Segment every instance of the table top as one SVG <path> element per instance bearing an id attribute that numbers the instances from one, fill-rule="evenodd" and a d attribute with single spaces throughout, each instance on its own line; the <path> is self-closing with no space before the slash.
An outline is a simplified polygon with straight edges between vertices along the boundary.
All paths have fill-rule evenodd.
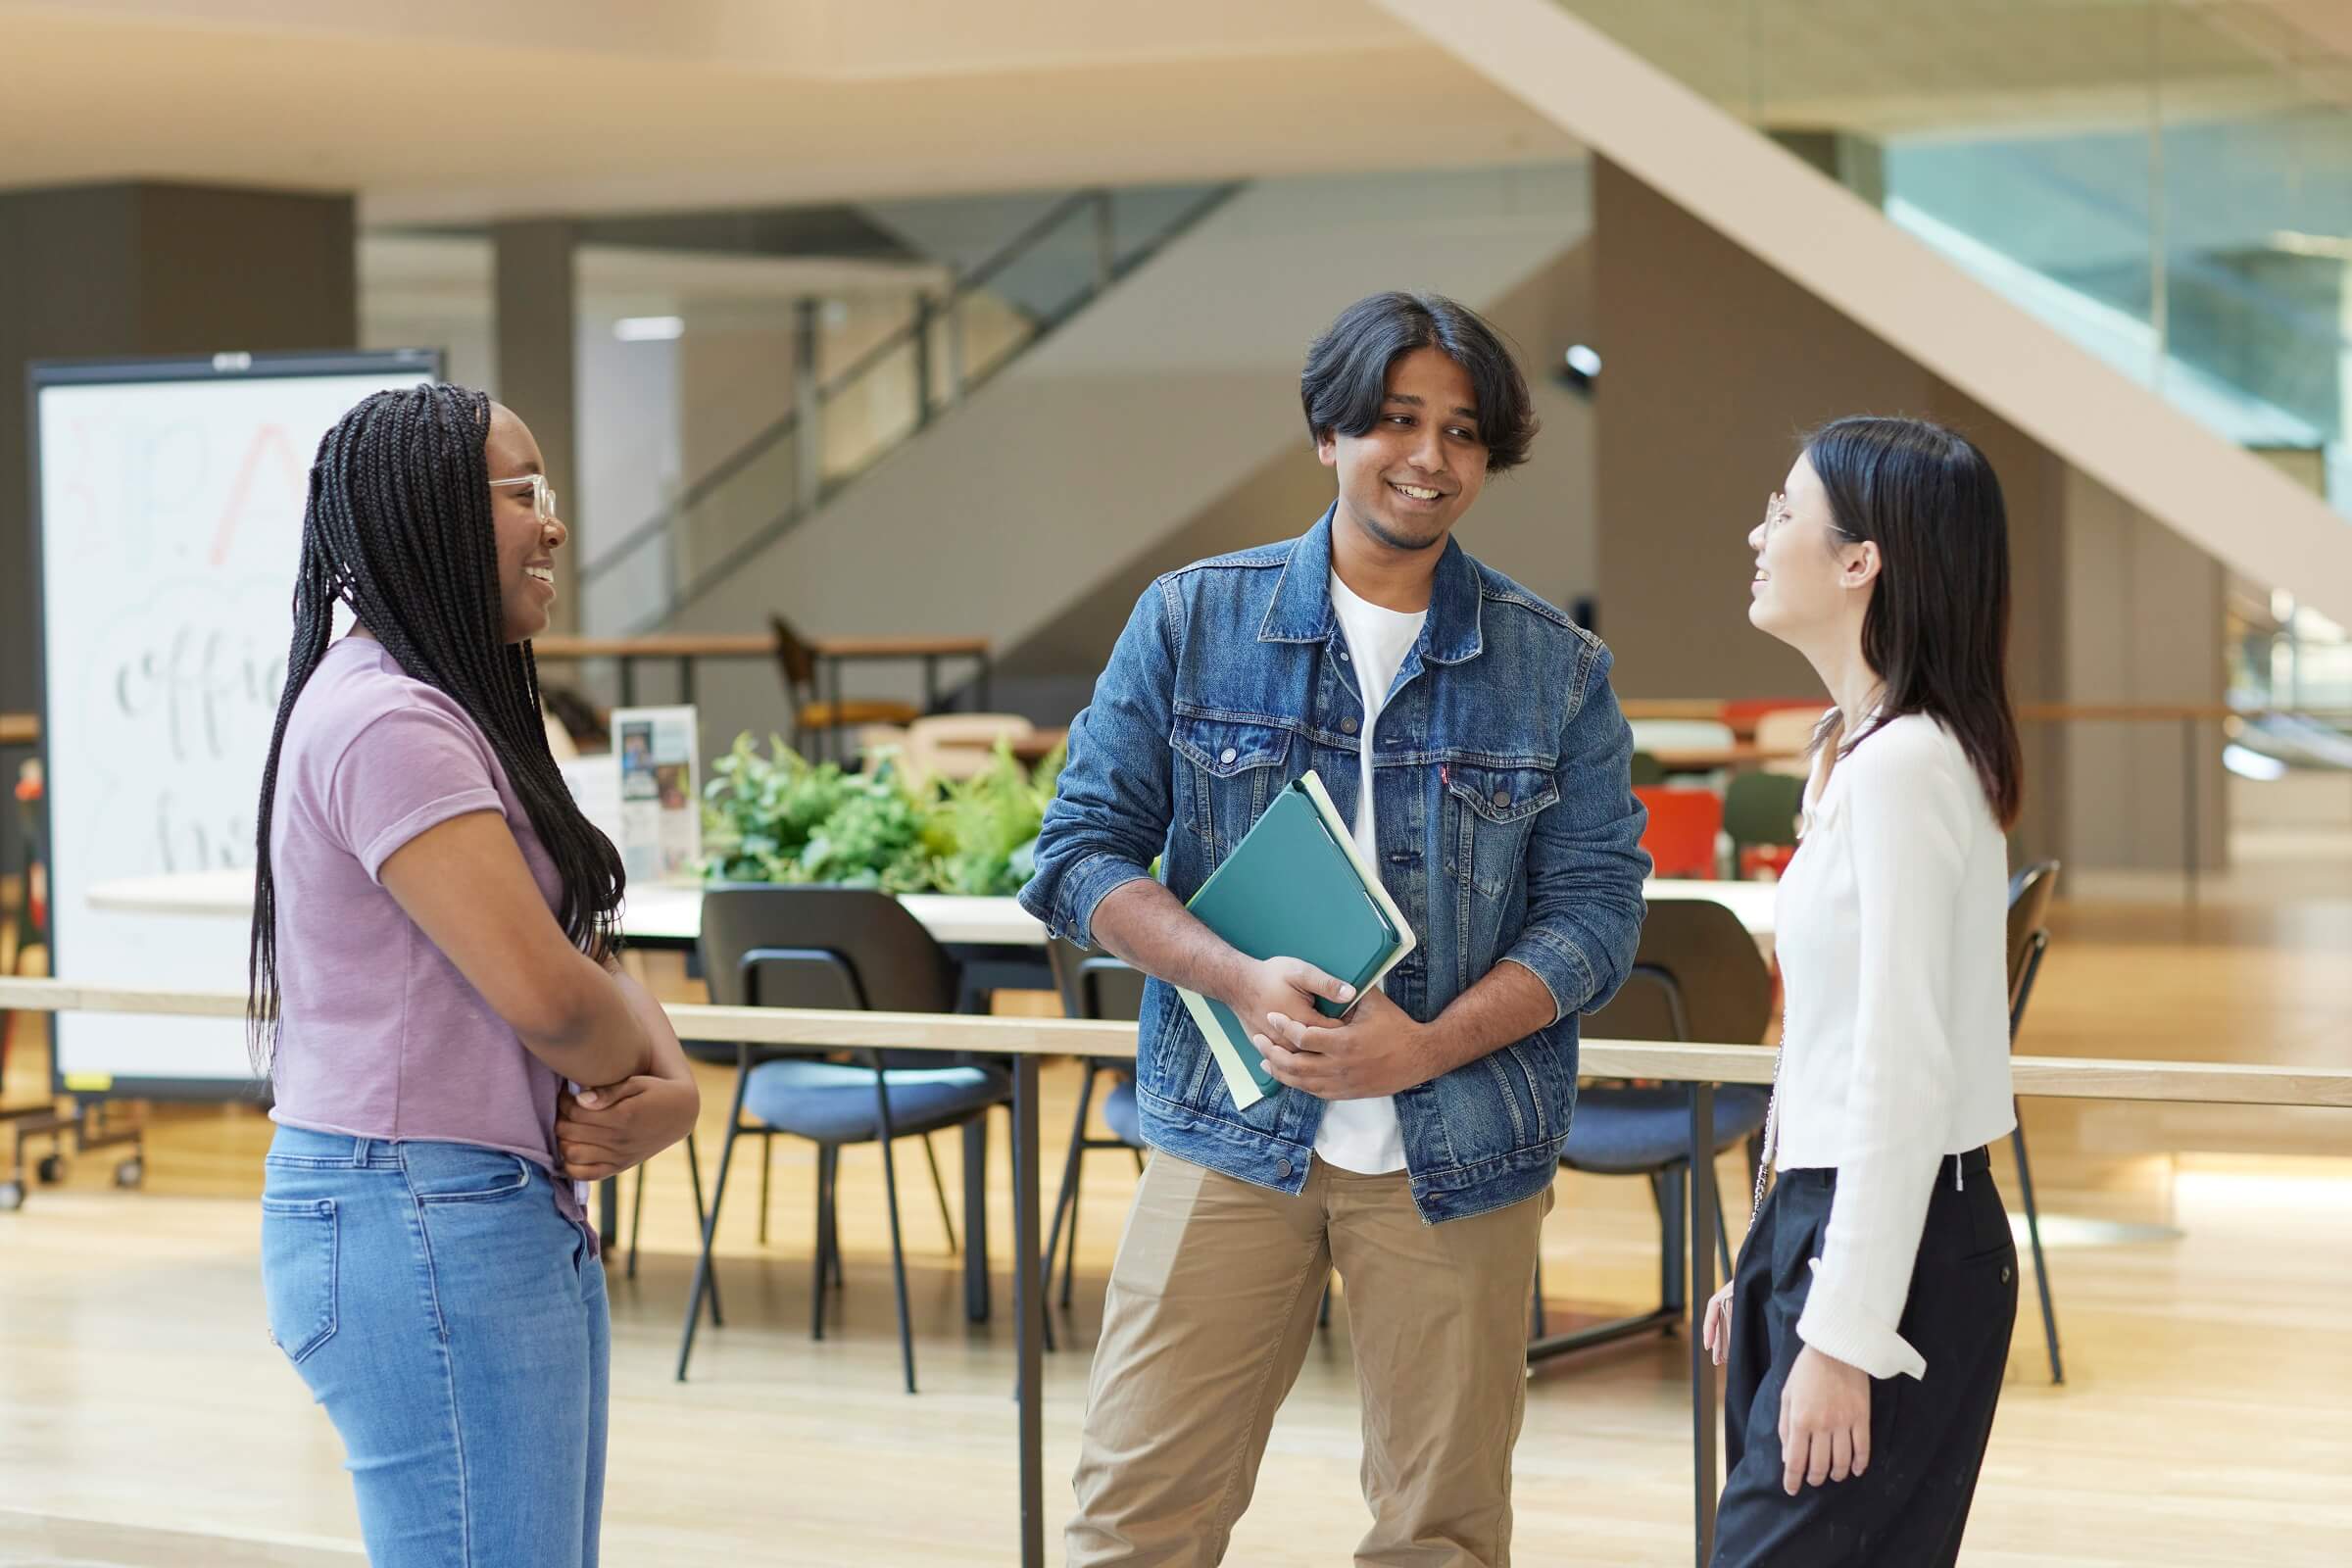
<path id="1" fill-rule="evenodd" d="M 90 888 L 91 904 L 108 909 L 251 918 L 252 880 L 249 868 L 114 880 Z M 942 943 L 1039 948 L 1046 943 L 1044 927 L 1011 898 L 972 898 L 944 895 L 906 895 L 900 902 Z M 700 933 L 703 884 L 641 884 L 630 888 L 622 918 L 623 933 L 632 938 L 658 942 L 692 942 Z M 1728 906 L 1767 950 L 1772 940 L 1776 888 L 1769 883 L 1654 879 L 1643 885 L 1648 900 L 1708 899 Z"/>
<path id="2" fill-rule="evenodd" d="M 1725 747 L 1661 747 L 1648 752 L 1668 772 L 1700 772 L 1757 765 L 1765 762 L 1797 759 L 1803 754 L 1780 748 L 1765 749 L 1750 741 Z"/>
<path id="3" fill-rule="evenodd" d="M 777 651 L 773 633 L 658 633 L 623 637 L 550 635 L 534 639 L 531 646 L 537 658 L 554 661 L 599 658 L 771 658 Z M 847 661 L 935 658 L 988 658 L 993 648 L 988 638 L 964 636 L 838 636 L 803 638 L 804 645 L 818 658 Z"/>
<path id="4" fill-rule="evenodd" d="M 773 634 L 692 634 L 680 633 L 622 637 L 542 636 L 531 641 L 535 658 L 546 660 L 567 660 L 597 658 L 772 658 L 777 650 Z"/>
<path id="5" fill-rule="evenodd" d="M 0 712 L 0 745 L 25 746 L 38 744 L 40 725 L 35 714 Z"/>
<path id="6" fill-rule="evenodd" d="M 804 636 L 804 645 L 818 658 L 845 660 L 876 660 L 917 658 L 987 658 L 993 648 L 988 638 L 963 636 L 931 637 L 921 636 Z"/>

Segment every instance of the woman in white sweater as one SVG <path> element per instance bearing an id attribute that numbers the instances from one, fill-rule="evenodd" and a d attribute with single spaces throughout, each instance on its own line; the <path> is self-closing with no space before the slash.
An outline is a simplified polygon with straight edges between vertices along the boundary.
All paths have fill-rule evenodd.
<path id="1" fill-rule="evenodd" d="M 1984 1147 L 2014 1126 L 2006 1017 L 2004 828 L 2017 816 L 2022 764 L 2004 673 L 2009 593 L 2005 512 L 1997 479 L 1981 452 L 1955 432 L 1911 419 L 1847 418 L 1812 435 L 1749 542 L 1756 555 L 1750 620 L 1807 657 L 1836 704 L 1815 740 L 1799 850 L 1779 888 L 1776 929 L 1787 996 L 1781 1066 L 1765 1141 L 1777 1181 L 1755 1210 L 1733 1282 L 1710 1302 L 1703 1333 L 1718 1363 L 1728 1358 L 1725 1487 L 1714 1562 L 1720 1567 L 1953 1564 L 1999 1395 L 2017 1304 L 2017 1258 Z"/>

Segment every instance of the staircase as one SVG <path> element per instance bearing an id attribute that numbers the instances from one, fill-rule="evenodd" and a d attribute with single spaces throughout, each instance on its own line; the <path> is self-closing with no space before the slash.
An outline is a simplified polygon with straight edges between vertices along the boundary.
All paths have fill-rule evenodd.
<path id="1" fill-rule="evenodd" d="M 1463 0 L 1441 20 L 1407 0 L 1374 0 L 1653 188 L 2252 582 L 2286 589 L 2341 624 L 2352 624 L 2352 447 L 2346 444 L 2352 369 L 2345 262 L 2352 261 L 2352 72 L 2325 24 L 2337 10 L 2278 0 L 1949 1 L 1931 7 L 1886 7 L 1853 0 L 1711 0 L 1666 8 L 1639 0 Z"/>
<path id="2" fill-rule="evenodd" d="M 676 623 L 684 612 L 1036 345 L 1235 193 L 1226 186 L 1088 191 L 1025 202 L 907 203 L 869 208 L 862 218 L 908 240 L 913 251 L 955 264 L 955 281 L 940 298 L 917 298 L 906 322 L 832 375 L 819 378 L 813 359 L 817 301 L 806 302 L 793 404 L 654 514 L 622 534 L 582 565 L 578 578 L 589 624 L 605 634 L 634 634 Z M 1012 229 L 966 265 L 959 243 L 1004 226 L 1010 209 Z"/>
<path id="3" fill-rule="evenodd" d="M 1298 404 L 1298 376 L 1309 337 L 1350 301 L 1382 287 L 1432 287 L 1483 308 L 1501 301 L 1581 244 L 1590 225 L 1589 169 L 1581 164 L 1258 180 L 1219 199 L 1060 318 L 990 364 L 968 366 L 961 397 L 942 401 L 852 477 L 830 481 L 813 504 L 779 505 L 722 556 L 681 575 L 679 591 L 651 622 L 675 631 L 744 631 L 778 613 L 811 631 L 984 635 L 1016 670 L 1018 654 L 1044 636 L 1084 652 L 1059 662 L 1091 673 L 1148 575 L 1182 558 L 1298 532 L 1329 497 L 1329 477 L 1314 464 Z M 773 670 L 712 662 L 697 676 L 708 737 L 772 726 L 777 700 Z M 779 436 L 731 484 L 789 499 L 793 472 Z M 893 670 L 876 665 L 859 673 L 860 695 L 916 697 L 889 686 Z"/>

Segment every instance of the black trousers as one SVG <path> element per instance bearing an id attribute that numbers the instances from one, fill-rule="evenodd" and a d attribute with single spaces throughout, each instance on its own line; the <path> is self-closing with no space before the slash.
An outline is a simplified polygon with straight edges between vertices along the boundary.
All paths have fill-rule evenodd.
<path id="1" fill-rule="evenodd" d="M 1984 1150 L 1943 1160 L 1933 1194 L 1899 1331 L 1928 1363 L 1926 1377 L 1871 1380 L 1871 1457 L 1864 1476 L 1786 1494 L 1779 1418 L 1784 1384 L 1803 1347 L 1795 1331 L 1813 1279 L 1810 1261 L 1821 1255 L 1837 1175 L 1828 1169 L 1782 1172 L 1742 1247 L 1737 1268 L 1727 1372 L 1725 1450 L 1729 1472 L 1719 1510 L 1713 1568 L 1945 1568 L 1954 1564 L 1992 1424 L 2017 1309 L 2018 1258 Z"/>

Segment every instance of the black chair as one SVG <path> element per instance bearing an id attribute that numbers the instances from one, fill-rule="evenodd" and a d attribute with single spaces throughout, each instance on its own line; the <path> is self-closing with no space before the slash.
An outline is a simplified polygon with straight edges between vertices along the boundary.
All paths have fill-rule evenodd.
<path id="1" fill-rule="evenodd" d="M 1627 983 L 1609 1004 L 1586 1018 L 1583 1033 L 1598 1039 L 1760 1043 L 1770 1018 L 1771 978 L 1752 937 L 1730 908 L 1708 900 L 1652 903 Z M 1672 1334 L 1688 1309 L 1686 1208 L 1690 1168 L 1691 1086 L 1593 1085 L 1580 1092 L 1561 1164 L 1582 1173 L 1647 1176 L 1661 1223 L 1660 1304 L 1650 1311 L 1555 1336 L 1546 1335 L 1541 1263 L 1537 1275 L 1531 1361 L 1574 1352 L 1652 1331 Z M 1716 1152 L 1745 1141 L 1757 1159 L 1770 1095 L 1757 1085 L 1725 1085 L 1714 1092 Z M 1732 1265 L 1722 1204 L 1717 1204 L 1717 1245 L 1727 1275 Z"/>
<path id="2" fill-rule="evenodd" d="M 677 1379 L 684 1380 L 705 1295 L 711 1285 L 712 1247 L 732 1153 L 740 1135 L 780 1132 L 817 1144 L 816 1245 L 811 1270 L 811 1338 L 823 1336 L 826 1289 L 841 1275 L 836 1200 L 839 1152 L 846 1145 L 876 1141 L 881 1149 L 889 1212 L 900 1335 L 907 1393 L 916 1391 L 893 1141 L 965 1123 L 1009 1101 L 1010 1077 L 997 1067 L 945 1065 L 935 1054 L 853 1049 L 856 1065 L 739 1048 L 737 1084 L 704 1234 L 678 1362 Z M 919 922 L 887 894 L 845 889 L 743 885 L 710 888 L 704 897 L 700 947 L 712 998 L 718 1004 L 947 1013 L 956 1004 L 958 977 L 952 959 Z"/>
<path id="3" fill-rule="evenodd" d="M 2012 877 L 2009 893 L 2007 972 L 2009 985 L 2010 1036 L 2013 1047 L 2050 938 L 2046 922 L 2061 863 L 2047 859 L 2023 868 Z M 2044 1325 L 2047 1350 L 2054 1385 L 2064 1382 L 2051 1290 L 2046 1270 L 2021 1107 L 2013 1141 Z"/>
<path id="4" fill-rule="evenodd" d="M 863 701 L 827 697 L 821 689 L 817 657 L 782 616 L 770 613 L 771 630 L 775 638 L 778 668 L 790 702 L 793 747 L 813 762 L 830 758 L 847 765 L 856 760 L 841 743 L 841 732 L 866 725 L 904 726 L 922 714 L 921 708 L 900 701 Z"/>
<path id="5" fill-rule="evenodd" d="M 1145 1164 L 1132 1066 L 1120 1060 L 1087 1057 L 1064 1173 L 1045 1250 L 1045 1269 L 1050 1279 L 1066 1215 L 1069 1232 L 1059 1298 L 1062 1308 L 1071 1306 L 1075 1267 L 1080 1169 L 1086 1152 L 1122 1149 L 1132 1151 L 1139 1173 Z M 1140 1015 L 1145 976 L 1122 960 L 1054 938 L 1049 942 L 1049 958 L 1066 1017 L 1099 1020 L 1134 1020 Z M 1114 1079 L 1102 1104 L 1102 1118 L 1112 1137 L 1089 1137 L 1088 1123 L 1099 1077 Z"/>

